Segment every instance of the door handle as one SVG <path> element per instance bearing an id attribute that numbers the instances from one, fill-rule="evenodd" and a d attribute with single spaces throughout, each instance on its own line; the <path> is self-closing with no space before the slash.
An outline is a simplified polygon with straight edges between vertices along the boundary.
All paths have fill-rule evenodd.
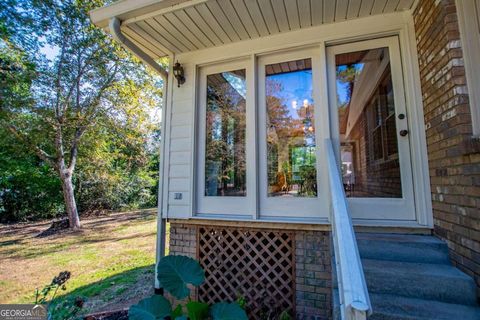
<path id="1" fill-rule="evenodd" d="M 408 130 L 404 130 L 406 129 L 402 130 L 399 132 L 400 136 L 404 137 L 408 134 Z"/>

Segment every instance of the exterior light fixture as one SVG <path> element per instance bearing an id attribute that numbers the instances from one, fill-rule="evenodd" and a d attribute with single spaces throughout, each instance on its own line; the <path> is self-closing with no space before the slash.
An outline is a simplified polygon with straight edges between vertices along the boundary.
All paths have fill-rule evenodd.
<path id="1" fill-rule="evenodd" d="M 181 64 L 178 61 L 174 64 L 173 69 L 173 73 L 175 78 L 177 79 L 178 87 L 181 87 L 179 86 L 185 83 L 185 81 L 184 70 Z"/>

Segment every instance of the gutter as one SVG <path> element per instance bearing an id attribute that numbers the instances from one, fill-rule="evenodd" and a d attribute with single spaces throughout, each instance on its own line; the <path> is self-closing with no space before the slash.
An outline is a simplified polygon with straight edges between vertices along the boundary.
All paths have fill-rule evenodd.
<path id="1" fill-rule="evenodd" d="M 126 37 L 122 32 L 120 26 L 120 20 L 116 17 L 112 17 L 109 22 L 109 27 L 110 31 L 114 38 L 116 40 L 122 44 L 126 48 L 137 56 L 138 58 L 151 67 L 160 74 L 165 83 L 168 81 L 168 72 L 161 66 L 156 62 L 146 53 Z"/>
<path id="2" fill-rule="evenodd" d="M 166 219 L 162 217 L 163 195 L 163 176 L 164 170 L 163 163 L 164 163 L 163 159 L 165 148 L 165 138 L 164 133 L 166 114 L 168 82 L 168 73 L 164 68 L 154 61 L 151 57 L 132 42 L 121 32 L 120 21 L 117 17 L 114 17 L 109 20 L 109 25 L 110 31 L 116 41 L 120 42 L 125 48 L 133 53 L 141 60 L 159 73 L 163 80 L 163 101 L 161 131 L 162 133 L 160 151 L 159 176 L 159 181 L 160 179 L 158 194 L 157 228 L 156 251 L 156 267 L 161 259 L 161 258 L 165 256 L 166 234 Z M 154 286 L 155 294 L 163 295 L 164 291 L 162 286 L 158 279 L 157 273 L 157 269 L 155 266 L 155 281 Z M 172 64 L 170 60 L 170 67 Z"/>

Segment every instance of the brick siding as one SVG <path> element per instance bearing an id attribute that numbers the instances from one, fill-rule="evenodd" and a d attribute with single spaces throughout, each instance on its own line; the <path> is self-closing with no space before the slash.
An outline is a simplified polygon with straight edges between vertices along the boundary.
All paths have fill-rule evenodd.
<path id="1" fill-rule="evenodd" d="M 421 0 L 413 13 L 417 44 L 426 129 L 435 234 L 447 241 L 451 252 L 451 257 L 455 265 L 466 273 L 474 277 L 478 286 L 480 285 L 480 153 L 473 148 L 472 130 L 470 109 L 456 9 L 454 0 Z"/>
<path id="2" fill-rule="evenodd" d="M 298 231 L 295 236 L 296 253 L 296 309 L 297 319 L 309 319 L 316 320 L 331 319 L 332 315 L 332 282 L 330 242 L 330 233 L 316 231 L 302 232 Z"/>
<path id="3" fill-rule="evenodd" d="M 187 224 L 170 224 L 169 243 L 169 255 L 181 255 L 190 257 L 196 259 L 197 245 L 197 238 L 196 234 L 198 229 Z M 179 301 L 172 296 L 168 292 L 164 295 L 170 300 L 173 306 L 179 303 L 183 304 L 187 302 L 187 299 Z M 190 285 L 189 284 L 190 292 L 190 297 L 192 300 L 196 300 L 198 296 L 198 289 Z"/>
<path id="4" fill-rule="evenodd" d="M 174 255 L 182 255 L 191 257 L 195 259 L 196 257 L 196 248 L 197 244 L 196 233 L 197 229 L 187 224 L 171 224 L 170 229 L 170 241 L 169 254 Z"/>

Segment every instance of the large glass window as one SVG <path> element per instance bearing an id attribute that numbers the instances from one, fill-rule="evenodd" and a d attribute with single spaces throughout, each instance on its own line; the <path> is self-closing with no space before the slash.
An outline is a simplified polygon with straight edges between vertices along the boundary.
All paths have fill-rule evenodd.
<path id="1" fill-rule="evenodd" d="M 402 197 L 401 179 L 397 135 L 395 105 L 389 52 L 388 48 L 375 49 L 341 54 L 336 56 L 336 73 L 337 105 L 340 133 L 343 182 L 347 197 L 377 197 L 384 198 L 389 197 L 398 198 Z"/>
<path id="2" fill-rule="evenodd" d="M 315 148 L 316 144 L 315 139 L 314 106 L 312 95 L 312 72 L 311 59 L 302 59 L 300 60 L 271 64 L 265 66 L 266 79 L 265 84 L 267 116 L 266 122 L 267 138 L 267 157 L 268 197 L 317 197 L 317 178 Z"/>
<path id="3" fill-rule="evenodd" d="M 205 175 L 205 196 L 246 196 L 246 155 L 245 151 L 246 115 L 246 90 L 245 69 L 207 75 L 206 116 Z"/>

